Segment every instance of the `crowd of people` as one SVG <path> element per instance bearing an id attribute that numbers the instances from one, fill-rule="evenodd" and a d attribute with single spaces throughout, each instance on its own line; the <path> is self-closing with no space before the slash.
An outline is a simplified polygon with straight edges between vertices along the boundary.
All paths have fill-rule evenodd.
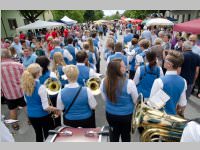
<path id="1" fill-rule="evenodd" d="M 122 142 L 131 142 L 131 129 L 132 117 L 139 93 L 143 94 L 145 101 L 152 97 L 161 89 L 171 98 L 166 103 L 164 109 L 167 114 L 184 116 L 184 111 L 192 93 L 197 93 L 196 96 L 200 99 L 200 77 L 199 73 L 200 61 L 200 48 L 197 44 L 198 36 L 193 34 L 179 33 L 174 33 L 172 29 L 168 27 L 148 27 L 129 23 L 126 25 L 120 23 L 97 25 L 90 23 L 89 24 L 77 25 L 67 28 L 46 30 L 28 31 L 26 34 L 22 32 L 11 40 L 1 38 L 1 91 L 2 103 L 7 103 L 11 119 L 17 120 L 17 111 L 18 107 L 23 107 L 28 119 L 28 123 L 33 126 L 36 136 L 36 141 L 39 142 L 45 141 L 48 136 L 48 131 L 61 125 L 61 115 L 63 118 L 63 124 L 71 127 L 96 128 L 95 110 L 97 102 L 90 88 L 86 87 L 87 80 L 92 77 L 99 77 L 101 72 L 100 67 L 102 61 L 106 61 L 106 71 L 105 76 L 101 81 L 100 88 L 102 97 L 105 102 L 106 119 L 111 129 L 110 142 L 119 142 L 121 137 Z M 45 81 L 50 78 L 60 81 L 61 85 L 61 89 L 57 95 L 50 97 L 46 89 Z M 20 129 L 19 124 L 13 122 L 12 127 L 16 130 Z M 101 43 L 102 39 L 106 40 L 105 46 Z M 124 37 L 121 42 L 119 39 L 119 35 Z M 49 99 L 53 100 L 53 105 L 50 105 Z M 102 54 L 104 60 L 100 59 Z M 52 114 L 57 117 L 52 118 Z"/>

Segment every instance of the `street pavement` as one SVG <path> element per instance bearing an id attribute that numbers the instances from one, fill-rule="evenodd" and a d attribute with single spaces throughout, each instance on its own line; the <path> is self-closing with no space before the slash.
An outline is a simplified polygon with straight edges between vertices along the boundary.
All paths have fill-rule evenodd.
<path id="1" fill-rule="evenodd" d="M 18 131 L 14 131 L 9 125 L 8 127 L 13 134 L 16 142 L 34 142 L 35 140 L 35 134 L 34 130 L 31 125 L 28 125 L 27 120 L 27 118 L 23 110 L 24 109 L 19 109 L 18 112 L 18 117 L 20 128 Z M 185 118 L 191 119 L 195 118 L 200 117 L 200 99 L 194 96 L 191 96 L 189 101 L 188 102 L 185 112 Z M 99 95 L 95 97 L 97 101 L 98 105 L 96 109 L 95 116 L 96 114 L 96 123 L 97 127 L 101 127 L 108 124 L 107 123 L 105 116 L 105 105 L 101 95 Z M 105 74 L 106 68 L 106 63 L 104 59 L 103 58 L 103 53 L 101 53 L 101 64 L 100 69 L 102 74 Z M 7 105 L 1 105 L 1 114 L 8 118 L 9 113 L 8 110 Z M 132 141 L 135 142 L 139 142 L 139 135 L 137 131 L 133 136 L 132 134 Z M 100 40 L 104 48 L 105 45 L 106 37 L 104 37 L 103 40 Z M 119 41 L 122 41 L 122 36 L 119 36 Z"/>

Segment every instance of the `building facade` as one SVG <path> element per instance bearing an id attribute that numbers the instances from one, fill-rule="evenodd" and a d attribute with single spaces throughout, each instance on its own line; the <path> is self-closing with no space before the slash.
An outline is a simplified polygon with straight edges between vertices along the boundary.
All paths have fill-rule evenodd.
<path id="1" fill-rule="evenodd" d="M 16 29 L 16 28 L 29 24 L 30 22 L 23 17 L 18 10 L 2 10 L 1 13 L 1 37 L 5 38 L 8 37 L 13 37 L 17 34 Z M 51 11 L 48 10 L 46 11 L 37 18 L 38 19 L 46 21 L 51 20 L 53 20 L 53 16 L 51 12 Z"/>
<path id="2" fill-rule="evenodd" d="M 174 18 L 178 20 L 177 22 L 180 23 L 188 21 L 195 19 L 200 18 L 200 10 L 170 10 L 172 11 L 167 11 L 165 15 L 165 16 L 169 17 L 167 16 Z"/>

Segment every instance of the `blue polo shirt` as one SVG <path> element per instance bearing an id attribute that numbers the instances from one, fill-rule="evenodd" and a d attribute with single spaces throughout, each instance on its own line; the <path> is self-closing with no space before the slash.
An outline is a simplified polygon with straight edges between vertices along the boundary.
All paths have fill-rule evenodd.
<path id="1" fill-rule="evenodd" d="M 32 54 L 30 56 L 26 57 L 25 57 L 21 60 L 23 61 L 23 65 L 26 69 L 30 64 L 35 63 L 37 56 L 38 55 Z"/>
<path id="2" fill-rule="evenodd" d="M 199 56 L 191 51 L 191 50 L 187 51 L 186 51 L 183 53 L 184 57 L 184 63 L 182 65 L 181 69 L 181 73 L 180 75 L 184 78 L 186 79 L 187 83 L 187 84 L 191 85 L 189 84 L 193 84 L 195 75 L 195 71 L 197 66 L 200 66 L 200 56 Z"/>

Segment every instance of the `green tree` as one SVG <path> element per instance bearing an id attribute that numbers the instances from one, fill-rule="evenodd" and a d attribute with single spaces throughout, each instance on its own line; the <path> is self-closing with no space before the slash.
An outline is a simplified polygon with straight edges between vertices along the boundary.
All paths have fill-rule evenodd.
<path id="1" fill-rule="evenodd" d="M 95 16 L 95 11 L 93 10 L 86 10 L 84 14 L 84 20 L 88 22 L 89 21 L 94 21 L 96 19 Z"/>
<path id="2" fill-rule="evenodd" d="M 144 19 L 150 14 L 159 12 L 156 10 L 127 10 L 122 14 L 126 17 L 133 18 L 142 19 Z"/>
<path id="3" fill-rule="evenodd" d="M 120 19 L 121 17 L 118 11 L 116 13 L 110 16 L 105 16 L 104 19 L 107 20 L 111 20 Z"/>
<path id="4" fill-rule="evenodd" d="M 20 13 L 24 18 L 33 23 L 34 22 L 35 22 L 38 17 L 46 11 L 44 10 L 19 10 Z"/>
<path id="5" fill-rule="evenodd" d="M 63 18 L 65 16 L 66 16 L 70 18 L 79 22 L 80 23 L 82 23 L 84 20 L 83 16 L 85 11 L 83 10 L 53 10 L 52 12 L 54 19 L 55 20 L 59 20 Z"/>
<path id="6" fill-rule="evenodd" d="M 95 10 L 95 20 L 99 20 L 103 18 L 104 14 L 105 13 L 101 10 Z"/>

